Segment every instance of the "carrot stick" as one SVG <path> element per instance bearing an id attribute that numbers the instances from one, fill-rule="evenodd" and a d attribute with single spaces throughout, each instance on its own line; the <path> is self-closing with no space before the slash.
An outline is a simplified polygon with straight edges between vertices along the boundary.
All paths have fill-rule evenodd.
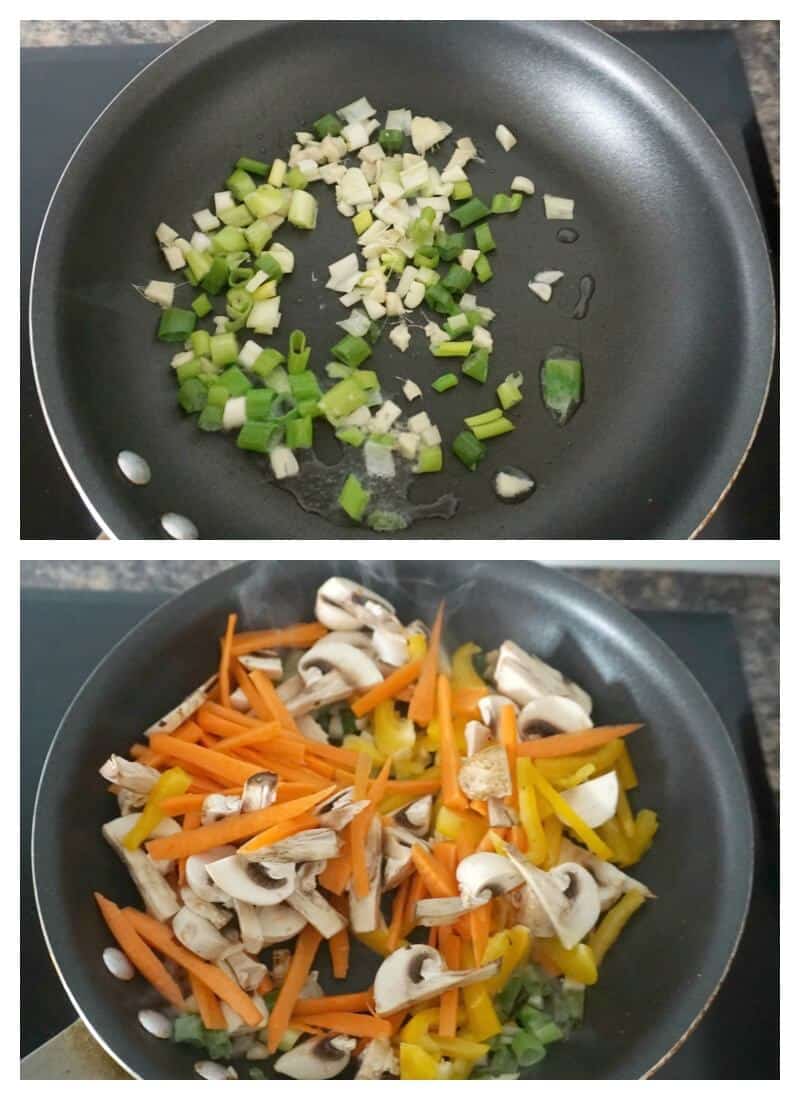
<path id="1" fill-rule="evenodd" d="M 271 718 L 278 721 L 283 726 L 298 733 L 296 724 L 272 683 L 261 670 L 255 669 L 250 673 L 250 677 L 255 687 L 262 699 Z"/>
<path id="2" fill-rule="evenodd" d="M 226 632 L 222 641 L 219 668 L 219 678 L 220 700 L 223 706 L 230 706 L 230 669 L 232 641 L 238 616 L 234 613 L 228 615 Z"/>
<path id="3" fill-rule="evenodd" d="M 275 824 L 295 818 L 305 813 L 333 793 L 335 789 L 333 785 L 318 792 L 287 802 L 274 804 L 264 809 L 245 814 L 232 815 L 217 822 L 191 831 L 153 839 L 147 843 L 148 853 L 155 859 L 167 859 L 180 858 L 207 851 L 211 848 L 252 837 Z"/>
<path id="4" fill-rule="evenodd" d="M 192 719 L 188 719 L 171 734 L 178 739 L 192 743 L 194 743 L 198 740 L 201 733 L 201 727 Z"/>
<path id="5" fill-rule="evenodd" d="M 243 732 L 226 737 L 216 743 L 216 751 L 226 753 L 238 748 L 253 745 L 261 745 L 272 741 L 281 734 L 281 726 L 276 722 L 269 721 L 258 727 L 243 728 Z"/>
<path id="6" fill-rule="evenodd" d="M 439 1012 L 438 1035 L 447 1038 L 456 1038 L 459 995 L 458 989 L 445 991 L 439 998 Z M 458 969 L 460 962 L 460 940 L 447 926 L 443 926 L 438 929 L 439 949 L 449 969 Z"/>
<path id="7" fill-rule="evenodd" d="M 416 906 L 418 902 L 427 896 L 428 892 L 424 879 L 420 874 L 415 873 L 410 881 L 411 882 L 406 901 L 406 907 L 404 916 L 402 936 L 406 936 L 416 925 Z"/>
<path id="8" fill-rule="evenodd" d="M 380 683 L 360 697 L 352 704 L 351 709 L 357 717 L 362 717 L 371 711 L 381 702 L 396 697 L 399 692 L 417 680 L 422 669 L 423 658 L 410 662 L 394 671 Z"/>
<path id="9" fill-rule="evenodd" d="M 428 938 L 427 942 L 429 946 L 436 948 L 438 941 L 438 935 L 439 929 L 435 926 L 431 926 L 429 929 Z"/>
<path id="10" fill-rule="evenodd" d="M 169 1003 L 180 1009 L 185 1006 L 180 989 L 163 964 L 145 943 L 121 909 L 98 892 L 94 892 L 94 897 L 110 931 L 121 949 L 134 967 L 159 993 Z"/>
<path id="11" fill-rule="evenodd" d="M 344 927 L 327 941 L 333 975 L 336 979 L 343 979 L 347 977 L 349 966 L 349 956 L 350 944 L 348 928 Z M 299 1004 L 306 1004 L 310 1002 L 299 1002 Z"/>
<path id="12" fill-rule="evenodd" d="M 293 1014 L 298 1017 L 304 1017 L 333 1012 L 363 1012 L 371 1010 L 373 1003 L 373 993 L 372 988 L 358 992 L 312 998 L 298 999 Z"/>
<path id="13" fill-rule="evenodd" d="M 337 746 L 312 741 L 303 737 L 300 742 L 305 746 L 307 753 L 343 767 L 351 771 L 355 768 L 359 757 L 365 754 L 356 751 L 344 749 Z"/>
<path id="14" fill-rule="evenodd" d="M 432 846 L 432 851 L 435 857 L 451 874 L 455 875 L 457 863 L 457 851 L 455 842 L 451 841 L 437 841 Z"/>
<path id="15" fill-rule="evenodd" d="M 462 688 L 455 691 L 453 695 L 453 712 L 455 716 L 471 718 L 478 713 L 478 702 L 489 694 L 488 688 L 484 687 L 482 688 Z"/>
<path id="16" fill-rule="evenodd" d="M 387 950 L 391 953 L 397 948 L 401 935 L 407 900 L 411 882 L 410 876 L 400 883 L 395 892 L 392 905 L 392 914 L 387 936 Z"/>
<path id="17" fill-rule="evenodd" d="M 451 687 L 447 677 L 439 676 L 437 686 L 437 709 L 440 737 L 440 747 L 439 756 L 442 774 L 442 790 L 444 806 L 453 810 L 467 810 L 468 802 L 458 783 L 459 760 L 452 720 L 451 705 Z"/>
<path id="18" fill-rule="evenodd" d="M 527 833 L 525 829 L 522 825 L 513 825 L 510 831 L 510 841 L 523 852 L 528 852 L 529 842 Z"/>
<path id="19" fill-rule="evenodd" d="M 215 716 L 231 722 L 236 725 L 243 726 L 254 726 L 263 724 L 264 719 L 248 715 L 243 712 L 230 707 L 224 707 L 217 703 L 206 701 L 195 714 L 195 719 L 202 717 Z"/>
<path id="20" fill-rule="evenodd" d="M 310 813 L 306 813 L 287 821 L 271 827 L 255 836 L 239 849 L 240 853 L 255 852 L 262 848 L 302 831 L 319 827 L 319 819 Z"/>
<path id="21" fill-rule="evenodd" d="M 499 726 L 499 741 L 505 748 L 512 788 L 511 796 L 506 799 L 507 803 L 515 807 L 519 805 L 516 771 L 517 748 L 518 742 L 515 710 L 513 706 L 507 705 L 502 707 Z"/>
<path id="22" fill-rule="evenodd" d="M 244 668 L 237 659 L 233 657 L 233 672 L 238 685 L 248 700 L 250 707 L 261 719 L 268 720 L 271 716 L 268 707 Z"/>
<path id="23" fill-rule="evenodd" d="M 168 735 L 154 734 L 151 738 L 151 745 L 156 752 L 160 751 L 174 759 L 196 766 L 224 780 L 227 785 L 236 784 L 243 785 L 249 777 L 257 773 L 260 769 L 252 765 L 244 764 L 216 751 L 180 741 Z"/>
<path id="24" fill-rule="evenodd" d="M 273 983 L 268 971 L 261 980 L 256 991 L 263 996 L 266 993 L 270 992 L 273 988 Z"/>
<path id="25" fill-rule="evenodd" d="M 287 1029 L 301 990 L 308 977 L 322 937 L 320 933 L 311 925 L 306 925 L 298 936 L 295 949 L 285 978 L 277 999 L 270 1014 L 267 1029 L 267 1047 L 273 1054 Z"/>
<path id="26" fill-rule="evenodd" d="M 318 883 L 328 891 L 336 895 L 342 894 L 349 884 L 352 872 L 351 844 L 348 830 L 339 834 L 342 844 L 339 855 L 327 861 L 326 867 L 318 877 Z"/>
<path id="27" fill-rule="evenodd" d="M 208 1029 L 223 1030 L 227 1029 L 227 1024 L 218 1000 L 212 990 L 195 974 L 189 972 L 189 977 L 191 988 L 197 1003 L 204 1027 Z"/>
<path id="28" fill-rule="evenodd" d="M 276 799 L 277 802 L 284 802 L 315 793 L 318 789 L 317 784 L 287 781 L 282 781 L 278 784 Z"/>
<path id="29" fill-rule="evenodd" d="M 469 912 L 470 937 L 474 949 L 477 965 L 480 965 L 485 953 L 489 937 L 492 914 L 491 902 Z"/>
<path id="30" fill-rule="evenodd" d="M 165 816 L 173 817 L 200 811 L 207 796 L 207 793 L 190 793 L 165 799 L 159 804 Z M 228 795 L 236 795 L 241 793 L 242 788 L 238 786 L 224 789 L 221 793 Z"/>
<path id="31" fill-rule="evenodd" d="M 427 726 L 433 718 L 436 707 L 436 685 L 439 662 L 439 654 L 444 614 L 444 600 L 439 606 L 431 632 L 427 651 L 416 683 L 416 687 L 408 711 L 408 717 L 419 726 Z"/>
<path id="32" fill-rule="evenodd" d="M 327 633 L 327 629 L 317 622 L 296 624 L 287 627 L 260 631 L 241 632 L 234 636 L 231 650 L 232 656 L 236 657 L 263 649 L 288 648 L 309 648 Z"/>
<path id="33" fill-rule="evenodd" d="M 295 1027 L 302 1028 L 304 1024 L 308 1024 L 338 1033 L 359 1037 L 380 1038 L 390 1038 L 392 1034 L 391 1023 L 379 1017 L 367 1014 L 340 1012 L 328 1012 L 319 1014 L 304 1018 L 293 1016 L 288 1024 L 290 1028 Z"/>
<path id="34" fill-rule="evenodd" d="M 369 791 L 370 805 L 366 807 L 354 818 L 349 827 L 351 847 L 352 869 L 352 880 L 355 893 L 358 898 L 365 898 L 369 891 L 369 879 L 366 862 L 366 842 L 367 834 L 378 804 L 384 796 L 392 763 L 391 755 L 386 760 L 379 774 L 371 785 Z"/>
<path id="35" fill-rule="evenodd" d="M 455 876 L 438 859 L 419 844 L 414 844 L 411 849 L 411 858 L 431 897 L 449 897 L 458 895 L 458 888 Z"/>
<path id="36" fill-rule="evenodd" d="M 239 986 L 218 967 L 203 960 L 177 943 L 166 926 L 148 915 L 136 909 L 126 908 L 124 912 L 142 938 L 189 971 L 199 977 L 220 999 L 224 1001 L 251 1027 L 257 1027 L 262 1019 L 261 1011 Z"/>
<path id="37" fill-rule="evenodd" d="M 162 759 L 147 746 L 136 743 L 129 747 L 128 753 L 131 759 L 135 760 L 142 764 L 154 767 L 161 763 Z"/>
<path id="38" fill-rule="evenodd" d="M 518 744 L 517 751 L 519 755 L 537 758 L 564 756 L 583 752 L 600 746 L 619 737 L 624 737 L 642 728 L 641 723 L 617 726 L 597 727 L 584 731 L 568 734 L 556 734 L 552 736 Z"/>

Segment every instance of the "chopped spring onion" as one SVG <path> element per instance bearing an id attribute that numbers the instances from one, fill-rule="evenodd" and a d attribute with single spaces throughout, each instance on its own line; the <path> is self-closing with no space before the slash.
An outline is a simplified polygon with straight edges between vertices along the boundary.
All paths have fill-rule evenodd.
<path id="1" fill-rule="evenodd" d="M 454 220 L 458 222 L 462 229 L 471 225 L 489 215 L 490 211 L 488 207 L 479 198 L 473 197 L 465 203 L 454 210 L 450 210 L 450 215 Z"/>
<path id="2" fill-rule="evenodd" d="M 476 246 L 483 255 L 496 249 L 496 245 L 490 227 L 488 223 L 483 223 L 475 227 L 474 232 Z"/>
<path id="3" fill-rule="evenodd" d="M 345 481 L 338 499 L 339 504 L 349 517 L 359 523 L 364 515 L 371 496 L 370 492 L 364 489 L 358 478 L 351 473 Z"/>
<path id="4" fill-rule="evenodd" d="M 469 355 L 472 349 L 471 341 L 447 341 L 438 345 L 432 350 L 435 357 L 465 357 Z"/>
<path id="5" fill-rule="evenodd" d="M 313 422 L 310 416 L 306 416 L 288 421 L 286 425 L 286 443 L 290 448 L 297 449 L 306 449 L 311 447 L 313 443 Z"/>
<path id="6" fill-rule="evenodd" d="M 233 397 L 238 397 L 243 395 L 252 388 L 252 384 L 247 377 L 238 366 L 233 365 L 223 372 L 218 379 L 219 384 L 224 386 Z"/>
<path id="7" fill-rule="evenodd" d="M 284 356 L 275 349 L 268 348 L 263 350 L 258 357 L 253 363 L 251 369 L 262 378 L 266 379 L 275 369 L 279 365 L 284 362 Z"/>
<path id="8" fill-rule="evenodd" d="M 506 153 L 517 144 L 517 139 L 513 133 L 503 124 L 499 124 L 496 128 L 495 133 L 495 137 Z"/>
<path id="9" fill-rule="evenodd" d="M 263 162 L 247 157 L 240 157 L 236 163 L 236 168 L 255 175 L 266 176 L 269 171 L 269 165 Z"/>
<path id="10" fill-rule="evenodd" d="M 448 234 L 441 230 L 437 235 L 436 240 L 436 244 L 440 254 L 441 259 L 447 262 L 451 262 L 456 259 L 464 250 L 466 246 L 466 237 L 464 233 L 460 233 Z"/>
<path id="11" fill-rule="evenodd" d="M 201 411 L 198 420 L 198 426 L 201 430 L 208 431 L 218 431 L 223 429 L 223 409 L 217 405 L 213 405 L 209 402 Z"/>
<path id="12" fill-rule="evenodd" d="M 482 254 L 475 263 L 474 272 L 479 282 L 483 284 L 490 280 L 493 276 L 493 271 L 490 263 L 487 257 Z"/>
<path id="13" fill-rule="evenodd" d="M 535 192 L 534 182 L 527 177 L 521 176 L 515 176 L 512 181 L 510 189 L 513 192 L 518 192 L 532 196 Z"/>
<path id="14" fill-rule="evenodd" d="M 442 375 L 435 379 L 432 383 L 432 388 L 440 393 L 444 392 L 454 387 L 458 384 L 458 378 L 454 373 L 450 372 Z"/>
<path id="15" fill-rule="evenodd" d="M 347 366 L 357 368 L 371 356 L 372 350 L 369 344 L 361 337 L 348 334 L 330 349 L 333 357 Z"/>
<path id="16" fill-rule="evenodd" d="M 213 311 L 213 306 L 207 294 L 203 293 L 195 298 L 191 304 L 193 310 L 197 316 L 201 319 Z"/>
<path id="17" fill-rule="evenodd" d="M 271 335 L 278 326 L 281 318 L 280 309 L 280 297 L 273 298 L 254 302 L 247 318 L 247 327 L 259 334 Z"/>
<path id="18" fill-rule="evenodd" d="M 500 417 L 488 423 L 474 427 L 472 430 L 477 438 L 481 440 L 491 438 L 505 434 L 514 430 L 514 424 L 505 417 Z"/>
<path id="19" fill-rule="evenodd" d="M 458 202 L 466 200 L 473 196 L 473 190 L 469 180 L 465 179 L 454 181 L 452 195 L 453 200 Z"/>
<path id="20" fill-rule="evenodd" d="M 249 194 L 256 189 L 256 185 L 249 173 L 240 168 L 236 168 L 231 174 L 226 181 L 226 186 L 240 202 L 244 200 L 245 196 Z"/>
<path id="21" fill-rule="evenodd" d="M 234 333 L 222 333 L 210 337 L 210 351 L 212 362 L 216 367 L 223 367 L 236 362 L 239 352 L 238 343 Z"/>
<path id="22" fill-rule="evenodd" d="M 443 466 L 443 453 L 440 445 L 420 447 L 415 472 L 420 474 L 440 472 Z"/>
<path id="23" fill-rule="evenodd" d="M 207 208 L 193 214 L 192 217 L 197 227 L 203 234 L 207 234 L 220 227 L 220 219 Z"/>
<path id="24" fill-rule="evenodd" d="M 439 283 L 428 287 L 425 293 L 425 301 L 428 306 L 436 312 L 449 315 L 453 315 L 459 313 L 459 308 L 450 292 Z"/>
<path id="25" fill-rule="evenodd" d="M 319 401 L 319 406 L 323 413 L 329 420 L 336 421 L 340 420 L 367 403 L 367 397 L 363 389 L 356 380 L 351 377 L 342 380 L 326 392 Z"/>
<path id="26" fill-rule="evenodd" d="M 507 376 L 503 383 L 498 386 L 496 392 L 502 407 L 505 410 L 510 408 L 522 401 L 523 396 L 520 388 L 523 380 L 522 374 L 518 372 Z"/>
<path id="27" fill-rule="evenodd" d="M 469 470 L 474 471 L 486 455 L 487 449 L 475 435 L 472 431 L 462 431 L 454 440 L 452 446 L 453 453 Z"/>
<path id="28" fill-rule="evenodd" d="M 460 255 L 458 259 L 459 264 L 467 270 L 472 271 L 476 263 L 483 253 L 476 249 L 465 249 Z"/>
<path id="29" fill-rule="evenodd" d="M 269 419 L 272 404 L 275 397 L 274 391 L 267 388 L 249 389 L 245 395 L 246 420 L 251 421 L 265 421 Z"/>
<path id="30" fill-rule="evenodd" d="M 545 215 L 548 220 L 572 220 L 574 216 L 574 200 L 562 197 L 544 194 L 544 198 Z"/>
<path id="31" fill-rule="evenodd" d="M 582 363 L 578 358 L 547 358 L 542 365 L 540 378 L 542 395 L 544 403 L 557 422 L 562 425 L 568 421 L 581 401 L 583 384 Z"/>
<path id="32" fill-rule="evenodd" d="M 174 246 L 166 246 L 163 250 L 164 259 L 171 271 L 180 270 L 186 266 L 186 261 L 181 249 Z"/>
<path id="33" fill-rule="evenodd" d="M 307 371 L 308 362 L 311 354 L 311 349 L 307 346 L 305 333 L 301 330 L 294 330 L 290 335 L 287 362 L 287 368 L 290 375 Z"/>
<path id="34" fill-rule="evenodd" d="M 322 396 L 316 376 L 312 371 L 306 370 L 299 373 L 289 374 L 289 381 L 290 391 L 298 407 L 305 403 L 315 404 Z"/>
<path id="35" fill-rule="evenodd" d="M 385 153 L 389 155 L 400 153 L 404 145 L 405 135 L 402 129 L 390 129 L 387 128 L 379 130 L 378 136 L 378 142 Z"/>
<path id="36" fill-rule="evenodd" d="M 459 263 L 454 263 L 441 281 L 441 286 L 446 290 L 454 294 L 461 294 L 465 292 L 473 282 L 474 277 L 472 272 Z"/>
<path id="37" fill-rule="evenodd" d="M 313 124 L 313 130 L 316 137 L 320 141 L 327 137 L 338 137 L 342 130 L 342 122 L 333 114 L 328 113 L 317 119 Z"/>
<path id="38" fill-rule="evenodd" d="M 339 428 L 336 432 L 336 437 L 342 442 L 351 446 L 358 447 L 362 445 L 366 438 L 365 434 L 360 428 L 354 427 Z"/>
<path id="39" fill-rule="evenodd" d="M 503 414 L 501 409 L 495 408 L 482 413 L 465 418 L 464 422 L 467 426 L 472 428 L 486 424 L 501 418 Z"/>
<path id="40" fill-rule="evenodd" d="M 300 190 L 295 190 L 292 197 L 287 216 L 287 220 L 297 228 L 311 231 L 316 227 L 318 207 L 316 198 L 310 193 Z"/>
<path id="41" fill-rule="evenodd" d="M 297 475 L 299 471 L 299 465 L 296 458 L 293 453 L 288 447 L 281 445 L 273 448 L 270 452 L 270 462 L 275 479 L 280 480 Z"/>
<path id="42" fill-rule="evenodd" d="M 462 367 L 462 373 L 467 376 L 480 383 L 485 383 L 488 377 L 489 367 L 489 353 L 484 349 L 478 349 L 473 351 L 465 360 Z"/>
<path id="43" fill-rule="evenodd" d="M 491 202 L 491 213 L 496 214 L 504 214 L 516 212 L 521 208 L 523 200 L 522 194 L 518 192 L 511 195 L 500 193 L 494 195 Z"/>
<path id="44" fill-rule="evenodd" d="M 163 311 L 161 315 L 157 334 L 157 338 L 164 342 L 183 342 L 188 338 L 195 328 L 197 317 L 193 311 L 175 308 L 168 308 Z"/>
<path id="45" fill-rule="evenodd" d="M 189 338 L 194 355 L 198 356 L 211 357 L 211 352 L 210 335 L 207 331 L 200 329 L 192 332 Z"/>
<path id="46" fill-rule="evenodd" d="M 457 337 L 471 330 L 470 322 L 467 316 L 463 313 L 458 313 L 448 318 L 444 326 L 448 334 L 452 337 Z"/>
<path id="47" fill-rule="evenodd" d="M 269 452 L 269 441 L 275 431 L 274 422 L 252 421 L 247 420 L 242 426 L 237 437 L 237 446 L 241 449 L 265 454 Z"/>
<path id="48" fill-rule="evenodd" d="M 178 392 L 178 401 L 185 412 L 190 413 L 201 412 L 207 402 L 207 390 L 203 383 L 197 378 L 190 378 L 179 385 Z"/>

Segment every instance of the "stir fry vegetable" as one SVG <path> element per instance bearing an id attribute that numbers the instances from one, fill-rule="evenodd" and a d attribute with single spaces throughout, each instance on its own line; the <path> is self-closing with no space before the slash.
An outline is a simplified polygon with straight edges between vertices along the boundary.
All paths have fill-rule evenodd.
<path id="1" fill-rule="evenodd" d="M 125 979 L 137 971 L 163 1002 L 162 1011 L 142 1010 L 138 1019 L 150 1035 L 197 1048 L 197 1075 L 209 1079 L 239 1076 L 233 1063 L 272 1059 L 275 1072 L 296 1079 L 334 1078 L 355 1059 L 359 1078 L 449 1079 L 514 1077 L 527 1073 L 582 1022 L 585 988 L 600 983 L 607 956 L 651 893 L 625 869 L 645 855 L 659 826 L 655 812 L 631 806 L 639 781 L 625 740 L 640 725 L 592 726 L 592 700 L 583 689 L 509 639 L 486 655 L 470 640 L 446 654 L 446 608 L 441 603 L 430 629 L 418 621 L 405 625 L 384 597 L 344 578 L 332 576 L 316 593 L 315 621 L 241 632 L 235 613 L 226 620 L 217 672 L 151 727 L 126 757 L 114 755 L 99 769 L 120 809 L 102 833 L 126 865 L 143 905 L 122 908 L 98 892 L 94 897 L 117 948 L 106 947 L 111 973 Z M 370 977 L 351 977 L 351 939 L 370 947 L 375 961 Z M 324 941 L 333 987 L 318 982 Z"/>

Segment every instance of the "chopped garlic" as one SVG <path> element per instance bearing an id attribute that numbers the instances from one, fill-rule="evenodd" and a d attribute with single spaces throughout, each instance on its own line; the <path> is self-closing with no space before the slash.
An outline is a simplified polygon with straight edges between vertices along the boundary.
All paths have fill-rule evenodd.
<path id="1" fill-rule="evenodd" d="M 549 284 L 533 282 L 533 281 L 528 284 L 528 288 L 538 297 L 544 302 L 548 302 L 552 296 L 552 288 Z"/>
<path id="2" fill-rule="evenodd" d="M 412 309 L 416 308 L 422 303 L 425 293 L 425 285 L 418 280 L 414 280 L 403 300 L 404 306 L 408 309 Z"/>
<path id="3" fill-rule="evenodd" d="M 543 196 L 546 218 L 549 220 L 572 220 L 574 216 L 574 200 L 562 197 L 545 194 Z"/>
<path id="4" fill-rule="evenodd" d="M 400 324 L 393 327 L 389 334 L 389 341 L 402 352 L 406 351 L 410 343 L 411 335 L 407 326 L 403 321 Z"/>
<path id="5" fill-rule="evenodd" d="M 535 190 L 534 182 L 527 177 L 521 176 L 515 176 L 512 181 L 510 190 L 513 192 L 519 192 L 530 195 L 534 195 Z"/>
<path id="6" fill-rule="evenodd" d="M 150 281 L 143 289 L 143 296 L 149 301 L 166 309 L 172 306 L 174 298 L 174 284 L 166 281 Z"/>
<path id="7" fill-rule="evenodd" d="M 505 151 L 507 152 L 517 144 L 517 139 L 511 131 L 503 124 L 499 124 L 496 129 L 495 134 L 497 140 Z"/>
<path id="8" fill-rule="evenodd" d="M 534 282 L 539 283 L 543 283 L 549 285 L 553 285 L 559 281 L 564 275 L 564 271 L 552 270 L 546 270 L 537 273 L 534 277 Z"/>
<path id="9" fill-rule="evenodd" d="M 412 380 L 409 379 L 405 380 L 402 388 L 404 395 L 409 402 L 422 397 L 422 391 L 418 385 Z"/>

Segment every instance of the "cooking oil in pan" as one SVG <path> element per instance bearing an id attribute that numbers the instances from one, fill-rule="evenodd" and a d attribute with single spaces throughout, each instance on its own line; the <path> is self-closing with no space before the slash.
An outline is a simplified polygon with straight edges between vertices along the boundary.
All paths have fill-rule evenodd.
<path id="1" fill-rule="evenodd" d="M 579 234 L 577 230 L 567 227 L 562 227 L 557 231 L 556 236 L 557 239 L 560 243 L 569 244 L 575 243 L 579 238 Z"/>
<path id="2" fill-rule="evenodd" d="M 579 296 L 572 315 L 573 319 L 580 320 L 584 319 L 588 312 L 590 302 L 595 291 L 595 281 L 592 275 L 587 274 L 582 276 L 579 282 Z"/>

